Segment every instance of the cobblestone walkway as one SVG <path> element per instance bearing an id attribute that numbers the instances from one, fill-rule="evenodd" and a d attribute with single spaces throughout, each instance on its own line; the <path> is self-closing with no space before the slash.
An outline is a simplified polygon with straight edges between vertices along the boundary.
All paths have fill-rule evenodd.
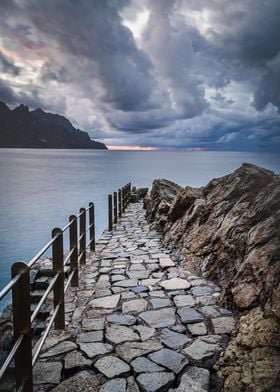
<path id="1" fill-rule="evenodd" d="M 205 392 L 210 390 L 210 383 L 214 381 L 210 376 L 212 367 L 221 351 L 223 351 L 234 325 L 234 320 L 230 312 L 216 305 L 220 289 L 212 283 L 198 277 L 183 269 L 160 243 L 160 235 L 151 230 L 145 218 L 142 202 L 128 206 L 127 211 L 112 233 L 105 232 L 97 243 L 95 254 L 88 253 L 86 265 L 81 274 L 79 288 L 71 291 L 66 299 L 67 329 L 63 332 L 53 331 L 34 370 L 34 391 L 101 391 L 106 392 L 169 391 Z"/>

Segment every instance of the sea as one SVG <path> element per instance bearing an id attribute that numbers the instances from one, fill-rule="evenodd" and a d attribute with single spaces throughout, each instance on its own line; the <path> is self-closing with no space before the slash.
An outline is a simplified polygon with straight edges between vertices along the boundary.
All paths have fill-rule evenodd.
<path id="1" fill-rule="evenodd" d="M 276 173 L 280 173 L 280 155 L 273 154 L 236 152 L 209 152 L 205 151 L 187 152 L 140 151 L 74 150 L 42 149 L 0 149 L 0 291 L 10 279 L 11 264 L 16 261 L 29 261 L 37 252 L 51 237 L 51 230 L 55 227 L 62 227 L 67 223 L 69 215 L 77 213 L 81 207 L 87 207 L 90 201 L 95 203 L 96 221 L 96 234 L 98 238 L 107 225 L 107 196 L 129 182 L 136 187 L 151 187 L 154 179 L 165 178 L 184 186 L 200 187 L 205 185 L 212 179 L 228 174 L 236 169 L 244 162 L 253 163 L 272 170 Z M 5 305 L 9 298 L 0 303 L 0 311 Z"/>

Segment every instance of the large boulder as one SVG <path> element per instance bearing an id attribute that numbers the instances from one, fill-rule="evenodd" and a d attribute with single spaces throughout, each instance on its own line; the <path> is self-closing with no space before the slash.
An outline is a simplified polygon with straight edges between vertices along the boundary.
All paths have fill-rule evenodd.
<path id="1" fill-rule="evenodd" d="M 164 244 L 174 250 L 182 257 L 182 261 L 191 272 L 197 273 L 217 282 L 222 288 L 221 302 L 244 316 L 240 320 L 239 326 L 226 352 L 217 367 L 219 374 L 225 378 L 225 391 L 276 391 L 280 384 L 280 365 L 279 346 L 275 346 L 275 335 L 280 342 L 279 332 L 275 331 L 275 324 L 279 325 L 280 313 L 280 176 L 268 170 L 249 164 L 243 164 L 239 169 L 228 175 L 211 181 L 206 187 L 195 189 L 190 187 L 182 188 L 165 180 L 155 181 L 147 207 L 147 215 L 157 229 L 162 231 Z M 265 327 L 267 335 L 266 344 L 257 346 L 256 342 Z M 274 377 L 266 369 L 273 364 Z M 256 359 L 262 355 L 266 355 L 264 360 Z M 237 386 L 239 377 L 242 382 Z M 244 343 L 245 330 L 247 339 Z"/>

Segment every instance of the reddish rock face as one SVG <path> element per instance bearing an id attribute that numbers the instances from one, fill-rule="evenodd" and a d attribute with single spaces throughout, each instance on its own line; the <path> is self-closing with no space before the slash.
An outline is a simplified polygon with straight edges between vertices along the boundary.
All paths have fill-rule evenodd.
<path id="1" fill-rule="evenodd" d="M 154 227 L 162 231 L 164 244 L 177 251 L 183 258 L 182 262 L 193 272 L 201 274 L 223 286 L 221 298 L 223 303 L 241 313 L 246 312 L 246 319 L 241 318 L 236 337 L 232 338 L 233 356 L 227 349 L 219 368 L 220 375 L 226 377 L 225 391 L 253 391 L 276 390 L 266 388 L 268 384 L 273 388 L 280 385 L 280 362 L 279 349 L 272 348 L 269 343 L 263 348 L 252 347 L 253 337 L 260 336 L 263 328 L 267 329 L 267 340 L 272 335 L 271 327 L 274 331 L 271 341 L 275 341 L 275 322 L 279 325 L 280 311 L 280 176 L 268 170 L 249 164 L 243 164 L 240 168 L 231 174 L 211 181 L 206 187 L 195 189 L 188 187 L 182 188 L 165 180 L 155 180 L 149 197 L 146 201 L 147 215 L 153 223 Z M 266 357 L 257 369 L 258 377 L 254 372 L 253 359 L 265 353 Z M 246 333 L 252 338 L 244 342 L 243 336 L 249 323 L 253 324 Z M 267 363 L 274 363 L 274 377 L 267 370 Z M 158 207 L 164 205 L 164 209 Z"/>

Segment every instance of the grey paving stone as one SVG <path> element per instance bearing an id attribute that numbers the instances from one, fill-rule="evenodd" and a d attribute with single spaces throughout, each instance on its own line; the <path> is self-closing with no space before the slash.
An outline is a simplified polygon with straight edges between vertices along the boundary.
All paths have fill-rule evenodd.
<path id="1" fill-rule="evenodd" d="M 152 271 L 145 270 L 143 271 L 129 271 L 126 273 L 129 278 L 132 279 L 147 279 L 149 276 L 151 272 Z"/>
<path id="2" fill-rule="evenodd" d="M 195 296 L 207 296 L 212 294 L 213 292 L 212 288 L 208 286 L 200 286 L 196 287 L 193 287 L 191 290 L 192 294 Z"/>
<path id="3" fill-rule="evenodd" d="M 170 257 L 166 257 L 162 258 L 162 256 L 159 260 L 160 267 L 162 268 L 166 268 L 175 266 L 175 264 L 171 259 Z"/>
<path id="4" fill-rule="evenodd" d="M 182 351 L 189 358 L 198 362 L 213 356 L 215 353 L 221 351 L 221 347 L 219 345 L 215 344 L 211 344 L 203 341 L 199 339 L 195 339 L 193 343 Z"/>
<path id="5" fill-rule="evenodd" d="M 127 342 L 116 346 L 116 352 L 118 356 L 119 356 L 127 362 L 129 362 L 133 359 L 140 356 L 145 355 L 154 351 L 160 350 L 163 346 L 158 342 L 150 340 L 146 340 L 148 341 L 140 342 Z"/>
<path id="6" fill-rule="evenodd" d="M 112 275 L 111 280 L 113 282 L 121 281 L 126 279 L 125 276 L 121 275 Z"/>
<path id="7" fill-rule="evenodd" d="M 200 308 L 199 309 L 200 312 L 206 316 L 214 318 L 212 317 L 218 317 L 220 314 L 221 313 L 217 310 L 216 310 L 214 306 L 208 305 L 207 306 L 203 306 Z"/>
<path id="8" fill-rule="evenodd" d="M 165 348 L 158 351 L 148 355 L 148 358 L 160 365 L 164 366 L 172 371 L 177 374 L 181 371 L 188 362 L 188 361 L 185 356 L 170 349 Z"/>
<path id="9" fill-rule="evenodd" d="M 176 295 L 173 299 L 176 306 L 178 307 L 182 307 L 186 306 L 191 307 L 195 306 L 196 303 L 192 295 Z"/>
<path id="10" fill-rule="evenodd" d="M 133 327 L 140 335 L 141 340 L 144 341 L 149 339 L 156 333 L 156 329 L 140 325 L 139 326 L 135 326 Z"/>
<path id="11" fill-rule="evenodd" d="M 137 320 L 136 319 L 135 317 L 131 315 L 114 314 L 112 315 L 106 317 L 106 318 L 109 323 L 123 325 L 127 325 L 129 326 L 135 324 Z"/>
<path id="12" fill-rule="evenodd" d="M 113 348 L 110 344 L 105 343 L 101 343 L 97 342 L 98 343 L 80 343 L 79 345 L 81 350 L 90 358 L 92 358 L 98 355 L 106 354 L 112 352 Z"/>
<path id="13" fill-rule="evenodd" d="M 132 264 L 129 269 L 129 271 L 141 271 L 146 270 L 146 268 L 144 264 Z"/>
<path id="14" fill-rule="evenodd" d="M 193 309 L 188 307 L 178 308 L 177 312 L 180 317 L 182 322 L 185 323 L 194 323 L 199 322 L 203 320 L 203 316 L 200 313 Z"/>
<path id="15" fill-rule="evenodd" d="M 89 304 L 91 307 L 96 308 L 104 308 L 109 309 L 116 308 L 117 305 L 120 299 L 120 294 L 115 294 L 113 295 L 99 298 L 91 300 Z"/>
<path id="16" fill-rule="evenodd" d="M 148 279 L 143 279 L 141 282 L 142 285 L 147 286 L 155 286 L 159 283 L 161 279 L 159 278 L 155 279 L 157 278 L 150 278 Z"/>
<path id="17" fill-rule="evenodd" d="M 232 330 L 234 329 L 235 323 L 234 318 L 232 317 L 220 317 L 216 318 L 213 318 L 212 321 L 214 328 L 215 335 L 216 334 L 231 334 Z"/>
<path id="18" fill-rule="evenodd" d="M 133 287 L 137 285 L 137 280 L 135 279 L 126 279 L 126 280 L 115 282 L 114 281 L 113 286 L 123 287 L 125 288 L 129 287 Z"/>
<path id="19" fill-rule="evenodd" d="M 189 331 L 190 331 L 192 335 L 197 336 L 205 335 L 207 334 L 207 330 L 206 326 L 204 322 L 198 322 L 200 323 L 188 324 L 187 325 Z"/>
<path id="20" fill-rule="evenodd" d="M 126 392 L 126 380 L 122 378 L 117 378 L 110 380 L 103 384 L 100 388 L 100 392 Z"/>
<path id="21" fill-rule="evenodd" d="M 64 358 L 64 368 L 66 369 L 70 369 L 78 367 L 89 366 L 92 364 L 92 361 L 84 357 L 79 351 L 75 350 L 76 351 L 69 352 Z"/>
<path id="22" fill-rule="evenodd" d="M 151 304 L 154 309 L 162 308 L 165 307 L 172 306 L 170 299 L 166 298 L 151 298 L 150 301 Z"/>
<path id="23" fill-rule="evenodd" d="M 149 326 L 153 328 L 161 328 L 170 326 L 174 325 L 176 321 L 175 316 L 175 309 L 173 308 L 164 308 L 164 309 L 148 311 L 146 312 L 140 313 L 139 317 Z"/>
<path id="24" fill-rule="evenodd" d="M 174 350 L 176 350 L 183 347 L 186 343 L 188 343 L 192 341 L 192 339 L 187 336 L 183 334 L 172 331 L 171 330 L 166 328 L 162 330 L 160 337 L 161 340 L 164 345 Z"/>
<path id="25" fill-rule="evenodd" d="M 173 373 L 169 372 L 163 372 L 159 373 L 145 373 L 141 374 L 137 377 L 137 381 L 143 391 L 148 392 L 154 392 L 165 391 L 171 386 L 175 379 L 175 377 Z"/>
<path id="26" fill-rule="evenodd" d="M 96 361 L 94 364 L 95 368 L 96 368 L 107 377 L 110 378 L 126 374 L 130 371 L 130 368 L 127 363 L 115 356 L 104 356 Z"/>
<path id="27" fill-rule="evenodd" d="M 127 341 L 135 341 L 140 340 L 139 335 L 132 330 L 132 329 L 125 326 L 119 325 L 112 325 L 111 327 L 107 328 L 106 335 L 106 339 L 112 343 L 117 344 Z"/>
<path id="28" fill-rule="evenodd" d="M 46 358 L 60 355 L 65 353 L 76 349 L 77 347 L 78 346 L 74 343 L 70 341 L 64 341 L 54 346 L 47 351 L 40 355 L 41 358 Z"/>
<path id="29" fill-rule="evenodd" d="M 142 293 L 147 292 L 149 291 L 149 287 L 141 285 L 133 287 L 131 287 L 130 290 L 137 294 L 138 293 Z"/>
<path id="30" fill-rule="evenodd" d="M 99 331 L 91 331 L 78 334 L 77 339 L 77 343 L 81 343 L 96 342 L 101 342 L 103 339 L 103 331 L 101 330 L 97 330 Z"/>
<path id="31" fill-rule="evenodd" d="M 143 311 L 146 310 L 147 306 L 147 301 L 144 299 L 134 299 L 136 300 L 132 300 L 124 302 L 123 301 L 122 308 L 122 312 L 125 313 L 129 313 L 131 312 L 138 313 Z"/>
<path id="32" fill-rule="evenodd" d="M 166 290 L 171 290 L 186 289 L 190 288 L 191 285 L 190 284 L 187 280 L 179 278 L 172 278 L 161 282 L 160 285 L 162 287 Z"/>
<path id="33" fill-rule="evenodd" d="M 159 366 L 158 365 L 147 358 L 145 357 L 139 357 L 135 359 L 130 363 L 130 364 L 133 369 L 135 373 L 147 373 L 164 371 L 165 370 L 163 367 Z"/>
<path id="34" fill-rule="evenodd" d="M 33 370 L 33 382 L 35 385 L 38 384 L 59 384 L 61 379 L 62 364 L 59 362 L 37 362 Z"/>
<path id="35" fill-rule="evenodd" d="M 93 318 L 87 319 L 83 318 L 82 321 L 82 328 L 85 330 L 103 330 L 104 328 L 104 319 L 91 319 Z"/>
<path id="36" fill-rule="evenodd" d="M 82 371 L 78 373 L 77 373 L 72 377 L 69 378 L 64 381 L 59 385 L 53 389 L 52 390 L 52 391 L 59 392 L 86 392 L 84 391 L 91 392 L 98 392 L 99 388 L 99 381 L 97 377 L 90 372 L 86 371 Z"/>
<path id="37" fill-rule="evenodd" d="M 202 368 L 194 366 L 190 366 L 188 367 L 187 367 L 185 372 L 184 375 L 187 375 L 203 389 L 207 391 L 208 391 L 209 388 L 210 374 L 209 370 Z"/>
<path id="38" fill-rule="evenodd" d="M 134 377 L 132 376 L 131 376 L 127 378 L 127 387 L 126 392 L 140 392 L 139 388 Z"/>

